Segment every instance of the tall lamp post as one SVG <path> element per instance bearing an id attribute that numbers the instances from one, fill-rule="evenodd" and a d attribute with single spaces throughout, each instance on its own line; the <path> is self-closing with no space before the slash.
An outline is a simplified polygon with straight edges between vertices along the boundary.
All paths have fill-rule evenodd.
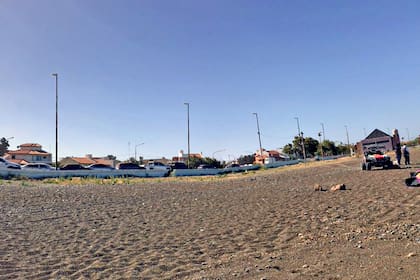
<path id="1" fill-rule="evenodd" d="M 324 157 L 323 150 L 323 146 L 321 140 L 322 132 L 319 132 L 318 134 L 319 138 L 320 150 L 322 158 Z"/>
<path id="2" fill-rule="evenodd" d="M 259 124 L 258 114 L 257 113 L 253 113 L 256 117 L 257 128 L 257 132 L 259 140 L 260 156 L 262 157 L 263 155 L 263 151 L 262 149 L 261 138 Z"/>
<path id="3" fill-rule="evenodd" d="M 137 162 L 137 147 L 145 144 L 143 143 L 145 142 L 135 145 L 135 159 Z"/>
<path id="4" fill-rule="evenodd" d="M 226 149 L 220 149 L 222 150 L 218 150 L 212 153 L 212 158 L 215 159 L 215 154 L 217 153 L 226 151 Z"/>
<path id="5" fill-rule="evenodd" d="M 56 171 L 58 168 L 58 74 L 56 73 L 54 73 L 51 75 L 55 77 L 56 91 L 56 100 L 55 109 L 56 113 L 55 134 L 55 165 Z"/>
<path id="6" fill-rule="evenodd" d="M 325 141 L 325 136 L 324 123 L 321 123 L 322 129 L 322 133 L 324 143 Z"/>
<path id="7" fill-rule="evenodd" d="M 346 131 L 347 143 L 348 147 L 350 156 L 351 156 L 351 152 L 349 138 L 348 129 L 346 124 L 345 126 Z"/>
<path id="8" fill-rule="evenodd" d="M 183 104 L 187 106 L 187 130 L 188 146 L 188 154 L 187 163 L 188 169 L 190 166 L 190 122 L 189 105 L 191 105 L 187 102 Z"/>
<path id="9" fill-rule="evenodd" d="M 300 127 L 299 119 L 300 118 L 296 117 L 295 118 L 297 122 L 298 134 L 298 136 L 300 139 L 302 149 L 304 160 L 306 160 L 306 153 L 305 149 L 303 136 L 303 132 L 301 132 Z"/>

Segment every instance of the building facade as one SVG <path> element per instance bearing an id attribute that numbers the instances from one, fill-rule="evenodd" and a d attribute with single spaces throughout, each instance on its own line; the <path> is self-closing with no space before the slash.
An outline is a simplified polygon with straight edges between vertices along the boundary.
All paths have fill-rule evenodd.
<path id="1" fill-rule="evenodd" d="M 51 153 L 49 153 L 43 150 L 41 145 L 34 143 L 28 143 L 19 145 L 17 150 L 11 150 L 7 152 L 4 156 L 4 158 L 10 161 L 18 164 L 37 163 L 41 163 L 52 164 L 52 157 Z"/>
<path id="2" fill-rule="evenodd" d="M 367 151 L 371 149 L 373 149 L 380 150 L 384 152 L 388 152 L 393 150 L 393 137 L 378 129 L 375 129 L 364 139 L 356 144 L 357 155 L 362 155 Z"/>

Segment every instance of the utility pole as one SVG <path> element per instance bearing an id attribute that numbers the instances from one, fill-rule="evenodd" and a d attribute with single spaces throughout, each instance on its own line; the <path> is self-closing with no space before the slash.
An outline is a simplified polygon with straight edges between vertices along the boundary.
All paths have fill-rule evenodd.
<path id="1" fill-rule="evenodd" d="M 256 113 L 252 113 L 256 116 L 257 128 L 257 132 L 259 140 L 260 155 L 262 159 L 263 156 L 263 151 L 261 142 L 261 138 L 259 125 L 258 114 Z"/>
<path id="2" fill-rule="evenodd" d="M 322 129 L 322 133 L 324 143 L 325 141 L 325 136 L 324 123 L 321 123 Z"/>
<path id="3" fill-rule="evenodd" d="M 306 153 L 305 149 L 303 136 L 303 132 L 301 132 L 300 127 L 299 119 L 300 118 L 296 117 L 295 118 L 297 122 L 298 132 L 298 136 L 300 140 L 302 149 L 303 157 L 305 161 L 306 159 Z"/>
<path id="4" fill-rule="evenodd" d="M 347 141 L 350 157 L 351 155 L 351 150 L 349 141 L 349 137 L 347 125 L 345 125 L 347 140 Z"/>
<path id="5" fill-rule="evenodd" d="M 186 103 L 183 104 L 187 106 L 187 130 L 188 146 L 188 156 L 187 163 L 188 169 L 190 166 L 190 119 L 189 106 L 190 104 L 186 102 Z"/>
<path id="6" fill-rule="evenodd" d="M 56 73 L 54 73 L 51 75 L 55 77 L 56 90 L 55 91 L 55 106 L 56 111 L 55 126 L 55 140 L 56 144 L 55 151 L 55 167 L 57 171 L 58 169 L 58 74 Z"/>
<path id="7" fill-rule="evenodd" d="M 145 143 L 141 143 L 136 145 L 135 146 L 135 159 L 137 162 L 137 147 L 142 145 Z"/>
<path id="8" fill-rule="evenodd" d="M 322 158 L 324 157 L 323 150 L 323 146 L 321 140 L 321 134 L 323 133 L 319 132 L 318 134 L 319 138 L 320 149 Z"/>

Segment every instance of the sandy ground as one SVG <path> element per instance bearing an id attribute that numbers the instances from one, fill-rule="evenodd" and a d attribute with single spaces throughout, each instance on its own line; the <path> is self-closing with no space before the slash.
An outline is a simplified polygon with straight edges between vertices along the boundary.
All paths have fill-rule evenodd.
<path id="1" fill-rule="evenodd" d="M 316 163 L 225 177 L 199 178 L 173 178 L 115 181 L 94 180 L 52 183 L 48 181 L 0 181 L 0 279 L 315 279 L 420 279 L 420 188 L 406 188 L 404 180 L 413 169 L 361 171 L 359 159 L 342 159 L 335 161 Z M 348 189 L 343 191 L 313 191 L 313 185 L 318 184 L 326 188 L 343 182 Z M 412 162 L 420 166 L 420 150 L 412 150 Z"/>

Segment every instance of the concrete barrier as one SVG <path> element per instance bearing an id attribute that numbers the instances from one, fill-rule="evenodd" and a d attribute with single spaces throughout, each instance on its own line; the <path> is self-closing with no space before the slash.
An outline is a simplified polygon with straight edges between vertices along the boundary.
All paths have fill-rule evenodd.
<path id="1" fill-rule="evenodd" d="M 216 175 L 220 175 L 228 173 L 242 172 L 259 169 L 261 167 L 258 165 L 252 165 L 252 166 L 230 167 L 231 168 L 215 169 L 177 169 L 173 170 L 171 174 L 176 177 L 183 176 L 199 176 Z"/>
<path id="2" fill-rule="evenodd" d="M 144 169 L 138 170 L 38 170 L 0 169 L 0 177 L 6 178 L 11 177 L 19 177 L 31 179 L 57 178 L 74 177 L 89 177 L 100 178 L 123 177 L 139 177 L 143 178 L 148 177 L 162 177 L 167 176 L 167 171 L 161 170 L 148 170 Z"/>
<path id="3" fill-rule="evenodd" d="M 294 165 L 304 161 L 300 160 L 290 160 L 288 161 L 277 161 L 269 164 L 265 164 L 264 167 L 269 168 L 274 168 L 283 166 Z"/>

